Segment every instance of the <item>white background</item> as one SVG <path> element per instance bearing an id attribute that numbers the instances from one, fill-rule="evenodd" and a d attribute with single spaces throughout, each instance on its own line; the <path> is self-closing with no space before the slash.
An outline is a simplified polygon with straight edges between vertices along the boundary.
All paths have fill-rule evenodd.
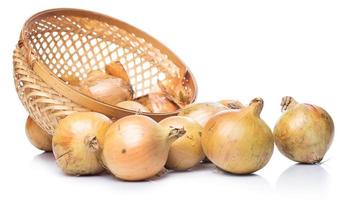
<path id="1" fill-rule="evenodd" d="M 341 5 L 336 1 L 300 1 L 296 0 L 276 1 L 187 1 L 98 1 L 21 1 L 10 0 L 0 7 L 1 22 L 0 41 L 0 61 L 1 65 L 0 82 L 1 99 L 0 120 L 1 131 L 0 154 L 0 199 L 95 199 L 111 199 L 139 197 L 143 199 L 151 198 L 166 199 L 182 198 L 253 199 L 340 199 L 341 161 L 340 155 L 341 143 L 338 132 L 341 118 L 340 101 L 341 31 Z M 310 166 L 297 165 L 283 156 L 276 150 L 271 160 L 265 168 L 250 176 L 235 176 L 223 173 L 209 165 L 200 166 L 189 172 L 176 173 L 172 172 L 161 178 L 152 181 L 132 183 L 119 181 L 108 175 L 96 177 L 73 177 L 64 175 L 56 166 L 52 155 L 43 153 L 33 148 L 26 138 L 24 131 L 24 125 L 27 114 L 17 97 L 12 80 L 12 53 L 24 21 L 33 14 L 42 10 L 57 7 L 73 7 L 93 10 L 107 14 L 136 26 L 157 38 L 173 50 L 193 71 L 199 85 L 199 101 L 213 101 L 225 98 L 236 98 L 246 103 L 254 97 L 261 96 L 266 101 L 262 117 L 272 128 L 280 115 L 280 98 L 285 95 L 294 96 L 298 101 L 312 103 L 324 107 L 334 119 L 336 131 L 333 145 L 325 157 L 323 164 Z"/>

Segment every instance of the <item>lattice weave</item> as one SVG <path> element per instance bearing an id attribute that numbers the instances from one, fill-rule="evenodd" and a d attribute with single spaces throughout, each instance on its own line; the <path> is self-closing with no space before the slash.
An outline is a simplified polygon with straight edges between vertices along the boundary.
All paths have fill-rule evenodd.
<path id="1" fill-rule="evenodd" d="M 181 61 L 169 50 L 153 38 L 141 31 L 125 23 L 97 13 L 72 9 L 56 9 L 39 13 L 28 20 L 23 28 L 20 42 L 14 53 L 14 77 L 17 91 L 20 99 L 35 121 L 52 135 L 56 125 L 60 119 L 76 111 L 95 110 L 96 106 L 102 106 L 109 108 L 120 117 L 132 113 L 113 106 L 109 106 L 92 99 L 94 106 L 84 106 L 83 100 L 74 99 L 66 93 L 62 94 L 54 86 L 47 83 L 45 78 L 38 75 L 33 66 L 36 61 L 43 63 L 45 68 L 49 69 L 52 75 L 64 81 L 65 87 L 71 80 L 83 80 L 91 70 L 103 70 L 105 66 L 113 61 L 120 61 L 127 72 L 136 97 L 149 93 L 157 83 L 157 81 L 181 76 L 188 71 Z M 196 91 L 196 85 L 194 79 L 191 75 L 188 81 L 193 82 L 191 90 Z M 159 119 L 168 114 L 154 116 Z M 196 92 L 191 99 L 194 101 Z"/>
<path id="2" fill-rule="evenodd" d="M 31 117 L 44 129 L 49 133 L 53 134 L 55 126 L 56 126 L 59 120 L 74 112 L 79 111 L 88 111 L 88 110 L 72 102 L 68 99 L 64 97 L 59 94 L 54 90 L 43 82 L 40 77 L 36 75 L 27 62 L 22 48 L 17 47 L 14 52 L 13 58 L 14 68 L 14 78 L 17 92 L 20 99 L 30 114 Z"/>

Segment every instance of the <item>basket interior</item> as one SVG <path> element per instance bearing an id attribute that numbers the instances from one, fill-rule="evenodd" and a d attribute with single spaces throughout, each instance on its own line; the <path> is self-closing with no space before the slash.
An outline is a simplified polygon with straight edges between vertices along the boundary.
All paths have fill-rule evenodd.
<path id="1" fill-rule="evenodd" d="M 97 20 L 93 17 L 82 16 L 61 14 L 54 14 L 40 17 L 30 22 L 25 31 L 25 35 L 30 47 L 38 58 L 57 76 L 61 78 L 68 84 L 69 80 L 79 79 L 80 80 L 84 79 L 90 71 L 99 69 L 103 71 L 105 66 L 113 61 L 120 61 L 129 75 L 130 81 L 134 91 L 134 97 L 138 97 L 146 94 L 152 91 L 153 87 L 157 84 L 157 80 L 162 80 L 174 77 L 180 77 L 183 67 L 175 65 L 166 55 L 162 53 L 150 43 L 132 33 L 120 28 L 113 23 L 108 23 Z"/>

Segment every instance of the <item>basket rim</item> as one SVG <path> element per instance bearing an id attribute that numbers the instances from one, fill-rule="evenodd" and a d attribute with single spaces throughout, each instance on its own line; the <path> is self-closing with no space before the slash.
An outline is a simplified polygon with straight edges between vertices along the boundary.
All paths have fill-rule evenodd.
<path id="1" fill-rule="evenodd" d="M 39 12 L 33 15 L 24 23 L 20 36 L 21 47 L 26 49 L 29 54 L 28 59 L 29 64 L 33 65 L 33 70 L 46 82 L 54 89 L 58 92 L 75 102 L 91 109 L 92 110 L 102 112 L 110 116 L 111 114 L 115 113 L 114 110 L 122 112 L 126 115 L 136 114 L 136 111 L 134 111 L 105 103 L 87 95 L 81 93 L 68 85 L 58 77 L 43 63 L 38 60 L 34 54 L 32 54 L 28 38 L 26 32 L 32 22 L 53 14 L 65 15 L 70 14 L 74 16 L 87 17 L 91 17 L 97 20 L 106 22 L 108 24 L 116 26 L 136 35 L 137 36 L 152 44 L 170 59 L 176 65 L 181 68 L 190 75 L 193 86 L 193 97 L 191 103 L 192 103 L 197 99 L 198 87 L 194 76 L 191 71 L 177 55 L 162 43 L 147 33 L 125 22 L 107 15 L 92 11 L 72 8 L 53 8 L 55 9 L 50 9 Z M 148 116 L 157 118 L 167 115 L 176 115 L 181 109 L 176 110 L 178 111 L 163 113 L 141 113 Z M 94 109 L 92 105 L 83 105 L 83 100 L 97 104 Z M 111 110 L 111 112 L 105 113 L 105 108 Z M 98 106 L 102 108 L 98 110 Z M 77 97 L 73 97 L 75 94 Z"/>

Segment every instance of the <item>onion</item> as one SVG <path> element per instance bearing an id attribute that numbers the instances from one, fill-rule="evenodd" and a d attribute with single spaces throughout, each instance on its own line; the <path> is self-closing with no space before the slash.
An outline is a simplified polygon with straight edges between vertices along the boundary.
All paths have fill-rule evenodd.
<path id="1" fill-rule="evenodd" d="M 179 112 L 178 116 L 184 116 L 189 117 L 193 119 L 199 123 L 202 127 L 204 127 L 207 121 L 212 117 L 219 112 L 226 110 L 228 109 L 220 103 L 194 103 L 196 104 L 191 104 L 187 106 Z"/>
<path id="2" fill-rule="evenodd" d="M 174 112 L 178 110 L 179 108 L 176 104 L 169 100 L 164 94 L 160 93 L 149 93 L 149 94 L 142 96 L 136 99 L 136 101 L 140 103 L 146 107 L 154 113 L 161 113 Z"/>
<path id="3" fill-rule="evenodd" d="M 202 160 L 203 160 L 205 156 L 202 149 L 201 144 L 201 138 L 202 128 L 197 122 L 192 119 L 187 117 L 177 116 L 173 116 L 165 119 L 159 122 L 160 125 L 166 128 L 170 131 L 175 128 L 184 129 L 185 134 L 172 143 L 170 148 L 166 165 L 166 168 L 176 170 L 186 170 L 191 168 L 198 164 Z"/>
<path id="4" fill-rule="evenodd" d="M 99 142 L 103 142 L 103 135 L 109 127 L 111 123 L 111 120 L 103 114 L 92 112 L 79 112 L 70 115 L 60 121 L 57 127 L 52 141 L 53 147 L 53 152 L 57 162 L 57 164 L 66 174 L 75 175 L 88 175 L 97 174 L 103 171 L 103 168 L 100 161 L 98 160 L 99 156 L 98 154 Z M 98 136 L 99 141 L 95 138 Z"/>
<path id="5" fill-rule="evenodd" d="M 185 71 L 180 71 L 174 76 L 167 76 L 167 79 L 162 80 L 158 80 L 157 85 L 159 90 L 171 101 L 181 108 L 183 108 L 187 105 L 191 103 L 196 92 L 192 89 L 190 79 L 191 74 L 187 70 Z M 169 70 L 165 73 L 169 75 Z"/>
<path id="6" fill-rule="evenodd" d="M 109 64 L 105 66 L 105 69 L 106 73 L 115 77 L 120 78 L 126 82 L 129 83 L 129 77 L 127 73 L 122 64 L 118 61 L 114 61 Z"/>
<path id="7" fill-rule="evenodd" d="M 182 108 L 191 103 L 191 94 L 192 96 L 190 89 L 183 84 L 182 79 L 172 78 L 174 79 L 167 79 L 163 81 L 158 81 L 158 85 L 162 92 L 167 98 L 173 102 L 178 106 L 181 108 Z"/>
<path id="8" fill-rule="evenodd" d="M 202 127 L 204 127 L 208 120 L 218 113 L 224 111 L 229 111 L 239 109 L 244 106 L 238 101 L 234 100 L 223 100 L 218 103 L 200 103 L 190 104 L 180 111 L 178 115 L 180 116 L 184 116 L 189 117 L 193 119 L 199 123 Z M 202 161 L 205 163 L 209 163 L 210 161 L 206 158 Z"/>
<path id="9" fill-rule="evenodd" d="M 246 174 L 255 172 L 265 166 L 268 162 L 273 152 L 274 143 L 273 136 L 270 129 L 262 119 L 260 119 L 260 115 L 263 105 L 263 101 L 261 98 L 257 98 L 252 100 L 249 106 L 235 112 L 221 112 L 209 120 L 205 126 L 202 136 L 202 143 L 203 149 L 207 157 L 217 166 L 221 169 L 228 172 L 238 174 Z"/>
<path id="10" fill-rule="evenodd" d="M 66 73 L 62 75 L 61 78 L 64 81 L 68 84 L 72 86 L 78 86 L 80 82 L 79 77 L 75 76 L 75 74 L 70 75 Z"/>
<path id="11" fill-rule="evenodd" d="M 219 103 L 225 106 L 230 109 L 234 110 L 235 109 L 240 109 L 244 107 L 244 105 L 240 102 L 236 100 L 233 100 L 228 99 L 224 100 L 221 100 L 217 103 Z"/>
<path id="12" fill-rule="evenodd" d="M 31 117 L 28 117 L 26 121 L 26 124 L 25 129 L 27 138 L 28 138 L 32 145 L 41 150 L 48 152 L 52 151 L 52 145 L 51 147 L 52 140 L 52 136 L 47 133 L 43 130 L 35 123 Z"/>
<path id="13" fill-rule="evenodd" d="M 105 103 L 109 104 L 114 105 L 122 101 L 131 100 L 133 95 L 133 91 L 129 83 L 125 82 L 123 79 L 111 76 L 101 71 L 94 71 L 89 73 L 88 77 L 80 82 L 81 91 L 86 94 Z"/>
<path id="14" fill-rule="evenodd" d="M 323 108 L 309 104 L 298 103 L 291 97 L 283 97 L 281 106 L 284 113 L 276 124 L 274 130 L 275 142 L 280 152 L 290 159 L 298 162 L 311 164 L 320 162 L 329 148 L 332 142 L 334 134 L 334 124 L 331 117 Z"/>
<path id="15" fill-rule="evenodd" d="M 139 115 L 132 115 L 120 119 L 114 123 L 112 125 L 108 130 L 105 136 L 103 152 L 103 160 L 106 166 L 111 172 L 113 174 L 120 179 L 132 181 L 143 180 L 154 176 L 162 170 L 167 160 L 169 149 L 172 142 L 183 134 L 183 131 L 176 129 L 169 131 L 147 116 Z"/>
<path id="16" fill-rule="evenodd" d="M 130 110 L 132 110 L 138 112 L 150 112 L 150 110 L 146 107 L 139 103 L 135 101 L 124 101 L 122 102 L 121 102 L 117 104 L 116 105 L 116 106 Z"/>

